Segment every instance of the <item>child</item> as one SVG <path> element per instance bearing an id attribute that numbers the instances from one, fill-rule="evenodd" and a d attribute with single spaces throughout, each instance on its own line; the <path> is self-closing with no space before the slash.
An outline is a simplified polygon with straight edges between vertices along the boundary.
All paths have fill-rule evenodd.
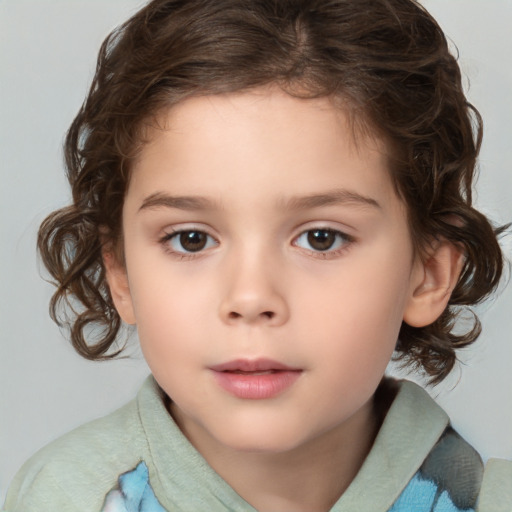
<path id="1" fill-rule="evenodd" d="M 72 306 L 71 340 L 78 353 L 92 360 L 113 357 L 121 351 L 115 343 L 122 323 L 136 325 L 143 351 L 152 373 L 134 401 L 107 417 L 76 430 L 37 454 L 13 482 L 4 507 L 15 511 L 48 510 L 308 510 L 501 510 L 512 503 L 512 471 L 508 463 L 493 460 L 484 473 L 480 457 L 450 426 L 445 414 L 417 385 L 382 378 L 395 349 L 403 360 L 424 369 L 434 383 L 443 380 L 455 363 L 455 351 L 478 337 L 479 323 L 463 332 L 453 324 L 462 306 L 474 304 L 492 292 L 500 280 L 503 263 L 495 232 L 485 217 L 471 206 L 471 184 L 481 138 L 480 117 L 463 96 L 459 69 L 438 26 L 420 6 L 408 0 L 357 1 L 155 0 L 141 10 L 104 43 L 90 94 L 69 132 L 65 150 L 74 204 L 51 215 L 41 226 L 39 246 L 43 260 L 59 286 L 51 304 L 55 319 L 62 300 Z"/>

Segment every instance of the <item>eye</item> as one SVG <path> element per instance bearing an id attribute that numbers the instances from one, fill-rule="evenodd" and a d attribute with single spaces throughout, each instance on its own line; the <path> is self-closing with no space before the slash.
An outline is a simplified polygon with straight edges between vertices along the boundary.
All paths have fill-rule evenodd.
<path id="1" fill-rule="evenodd" d="M 172 252 L 181 253 L 195 253 L 211 247 L 217 245 L 217 242 L 209 235 L 203 231 L 195 230 L 182 230 L 166 235 L 161 242 L 168 246 Z"/>
<path id="2" fill-rule="evenodd" d="M 316 228 L 305 231 L 296 238 L 294 244 L 302 248 L 318 252 L 336 251 L 338 249 L 342 248 L 351 242 L 352 238 L 345 234 L 339 231 L 327 228 Z"/>

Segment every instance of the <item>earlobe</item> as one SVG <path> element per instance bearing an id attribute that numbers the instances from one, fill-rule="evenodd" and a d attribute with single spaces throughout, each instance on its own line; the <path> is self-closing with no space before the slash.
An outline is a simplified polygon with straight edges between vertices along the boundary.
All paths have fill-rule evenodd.
<path id="1" fill-rule="evenodd" d="M 438 241 L 425 261 L 420 262 L 413 271 L 412 288 L 408 303 L 404 312 L 404 322 L 413 327 L 423 327 L 433 323 L 442 314 L 446 307 L 457 282 L 464 263 L 464 256 L 460 248 L 447 241 Z"/>
<path id="2" fill-rule="evenodd" d="M 104 250 L 102 253 L 103 260 L 106 272 L 106 277 L 112 298 L 117 311 L 125 323 L 133 325 L 136 323 L 126 269 L 125 266 L 119 263 L 117 258 L 112 252 Z"/>

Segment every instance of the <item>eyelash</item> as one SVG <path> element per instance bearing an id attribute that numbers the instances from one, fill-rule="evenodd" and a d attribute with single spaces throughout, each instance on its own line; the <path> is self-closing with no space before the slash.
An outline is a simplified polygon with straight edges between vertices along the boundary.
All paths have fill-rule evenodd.
<path id="1" fill-rule="evenodd" d="M 339 246 L 334 249 L 329 247 L 325 250 L 319 250 L 302 248 L 314 256 L 324 259 L 334 258 L 345 252 L 355 240 L 353 237 L 341 231 L 327 227 L 314 227 L 304 231 L 294 238 L 294 245 L 297 245 L 297 241 L 306 236 L 308 238 L 313 232 L 323 232 L 335 237 L 338 242 Z"/>
<path id="2" fill-rule="evenodd" d="M 207 239 L 213 240 L 218 246 L 218 241 L 213 237 L 204 231 L 199 229 L 181 229 L 183 230 L 178 230 L 167 233 L 158 241 L 163 246 L 165 251 L 181 260 L 191 259 L 199 256 L 207 247 L 203 247 L 196 251 L 181 251 L 172 248 L 171 244 L 174 239 L 180 240 L 181 235 L 195 233 L 195 234 L 206 235 Z"/>
<path id="3" fill-rule="evenodd" d="M 183 260 L 195 258 L 201 255 L 204 250 L 212 246 L 211 242 L 213 239 L 215 245 L 220 244 L 217 240 L 206 232 L 199 229 L 183 229 L 166 233 L 158 242 L 163 246 L 165 251 L 173 256 Z M 302 248 L 314 257 L 318 257 L 324 259 L 334 258 L 346 251 L 355 240 L 354 237 L 335 229 L 327 227 L 313 227 L 302 232 L 293 239 L 293 245 L 297 247 L 297 241 L 304 237 L 309 238 L 313 232 L 321 232 L 326 233 L 330 236 L 334 236 L 335 240 L 332 245 L 338 243 L 338 247 L 333 250 L 330 246 L 324 250 Z M 177 250 L 171 246 L 172 240 L 181 240 L 181 236 L 187 234 L 205 235 L 207 239 L 204 247 L 200 247 L 197 251 Z M 180 242 L 181 248 L 184 245 Z"/>

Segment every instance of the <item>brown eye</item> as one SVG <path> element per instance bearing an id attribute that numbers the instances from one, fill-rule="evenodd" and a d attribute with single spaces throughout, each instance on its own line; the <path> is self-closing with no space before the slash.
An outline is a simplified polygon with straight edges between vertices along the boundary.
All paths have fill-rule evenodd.
<path id="1" fill-rule="evenodd" d="M 165 245 L 169 246 L 171 251 L 177 253 L 195 253 L 216 245 L 217 243 L 211 236 L 204 232 L 197 230 L 186 230 L 180 231 L 165 236 L 162 241 Z"/>
<path id="2" fill-rule="evenodd" d="M 206 245 L 207 241 L 207 235 L 204 233 L 196 231 L 187 231 L 180 234 L 180 244 L 186 251 L 191 252 L 196 252 L 203 249 Z"/>
<path id="3" fill-rule="evenodd" d="M 352 238 L 348 235 L 336 230 L 325 228 L 311 229 L 304 232 L 295 239 L 294 245 L 315 252 L 321 252 L 334 251 L 342 248 L 352 242 Z"/>
<path id="4" fill-rule="evenodd" d="M 314 249 L 319 251 L 323 251 L 331 249 L 336 240 L 336 235 L 334 231 L 328 230 L 312 230 L 308 232 L 307 240 L 310 246 Z"/>

